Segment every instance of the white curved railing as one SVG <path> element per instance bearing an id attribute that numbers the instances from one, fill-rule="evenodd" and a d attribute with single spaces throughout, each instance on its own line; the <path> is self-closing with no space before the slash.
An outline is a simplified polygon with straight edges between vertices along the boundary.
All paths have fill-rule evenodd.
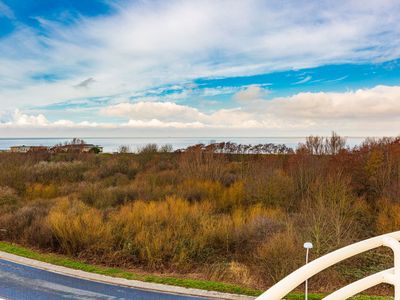
<path id="1" fill-rule="evenodd" d="M 287 276 L 257 298 L 256 300 L 280 300 L 295 288 L 311 277 L 325 269 L 335 264 L 348 258 L 369 250 L 382 246 L 388 247 L 392 249 L 394 254 L 394 268 L 379 272 L 352 283 L 338 290 L 324 298 L 326 300 L 337 300 L 346 299 L 356 294 L 381 283 L 388 283 L 394 285 L 394 300 L 400 300 L 400 231 L 390 233 L 386 234 L 361 241 L 334 251 L 323 256 L 305 265 Z"/>

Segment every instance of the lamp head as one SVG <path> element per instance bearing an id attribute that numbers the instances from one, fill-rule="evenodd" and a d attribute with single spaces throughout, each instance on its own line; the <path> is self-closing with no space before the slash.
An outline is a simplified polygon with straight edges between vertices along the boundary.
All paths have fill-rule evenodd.
<path id="1" fill-rule="evenodd" d="M 313 244 L 310 242 L 305 242 L 307 243 L 303 243 L 305 244 L 303 245 L 305 249 L 312 249 L 313 248 Z"/>

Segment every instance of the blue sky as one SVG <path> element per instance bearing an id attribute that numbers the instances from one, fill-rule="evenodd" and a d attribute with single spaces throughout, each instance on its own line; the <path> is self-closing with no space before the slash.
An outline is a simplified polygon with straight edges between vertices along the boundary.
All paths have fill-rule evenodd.
<path id="1" fill-rule="evenodd" d="M 374 135 L 398 135 L 400 121 L 400 3 L 396 1 L 263 1 L 259 0 L 179 1 L 58 0 L 0 0 L 0 101 L 0 133 L 4 136 L 81 135 L 162 136 L 168 135 L 235 136 L 300 136 L 312 134 L 326 134 L 333 130 L 345 135 L 359 136 Z"/>

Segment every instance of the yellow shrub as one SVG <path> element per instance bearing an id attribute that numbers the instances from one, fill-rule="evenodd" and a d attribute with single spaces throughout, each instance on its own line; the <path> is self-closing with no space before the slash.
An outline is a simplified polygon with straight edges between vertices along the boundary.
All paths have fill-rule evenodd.
<path id="1" fill-rule="evenodd" d="M 122 251 L 131 255 L 137 260 L 143 262 L 153 268 L 160 267 L 163 263 L 172 264 L 184 265 L 186 260 L 191 256 L 196 255 L 192 252 L 202 248 L 202 243 L 201 239 L 196 238 L 201 230 L 202 218 L 206 219 L 211 210 L 208 204 L 192 204 L 181 199 L 169 197 L 165 201 L 159 202 L 153 201 L 149 202 L 137 201 L 132 204 L 126 205 L 113 215 L 110 220 L 114 235 L 118 241 Z"/>
<path id="2" fill-rule="evenodd" d="M 227 187 L 224 186 L 220 183 L 215 181 L 203 180 L 185 180 L 179 188 L 181 195 L 185 198 L 190 201 L 207 201 L 211 203 L 219 211 L 225 211 L 242 205 L 244 201 L 244 187 L 243 182 L 239 181 L 235 182 L 231 186 Z"/>
<path id="3" fill-rule="evenodd" d="M 102 219 L 100 211 L 94 208 L 91 208 L 79 201 L 71 201 L 63 197 L 51 210 L 47 218 L 48 223 L 53 233 L 58 240 L 62 249 L 69 254 L 77 254 L 81 251 L 103 251 L 107 246 L 110 240 L 110 233 Z"/>
<path id="4" fill-rule="evenodd" d="M 245 209 L 238 208 L 234 212 L 221 214 L 214 211 L 213 205 L 209 202 L 193 202 L 173 197 L 167 197 L 166 201 L 138 201 L 123 206 L 116 212 L 112 214 L 109 220 L 114 239 L 114 243 L 121 253 L 129 259 L 153 268 L 162 268 L 174 266 L 182 269 L 189 268 L 197 263 L 203 263 L 231 257 L 238 253 L 249 253 L 255 244 L 265 239 L 281 227 L 274 219 L 281 213 L 276 210 L 267 210 L 260 205 Z"/>
<path id="5" fill-rule="evenodd" d="M 396 203 L 392 203 L 387 199 L 383 199 L 379 201 L 379 211 L 377 219 L 377 229 L 379 233 L 386 233 L 394 231 L 400 230 L 400 204 Z"/>
<path id="6" fill-rule="evenodd" d="M 47 185 L 39 183 L 35 183 L 35 184 L 29 186 L 26 191 L 26 196 L 31 199 L 35 199 L 39 198 L 48 199 L 55 198 L 57 195 L 57 187 L 53 184 L 49 184 Z"/>
<path id="7" fill-rule="evenodd" d="M 183 182 L 178 188 L 182 197 L 190 201 L 213 200 L 220 199 L 223 193 L 223 186 L 219 183 L 215 181 L 208 180 L 204 180 L 188 179 Z"/>
<path id="8" fill-rule="evenodd" d="M 217 209 L 222 210 L 224 210 L 241 207 L 244 201 L 244 185 L 242 181 L 237 181 L 229 187 L 224 189 L 224 190 L 221 197 L 222 198 L 216 199 L 215 198 L 216 202 Z"/>
<path id="9" fill-rule="evenodd" d="M 251 250 L 261 242 L 267 239 L 275 233 L 284 229 L 284 224 L 281 223 L 285 216 L 280 210 L 268 209 L 263 208 L 261 205 L 256 205 L 247 209 L 239 208 L 235 209 L 229 216 L 230 220 L 228 224 L 230 237 L 230 246 L 235 252 L 244 253 Z M 279 215 L 282 219 L 278 219 Z"/>

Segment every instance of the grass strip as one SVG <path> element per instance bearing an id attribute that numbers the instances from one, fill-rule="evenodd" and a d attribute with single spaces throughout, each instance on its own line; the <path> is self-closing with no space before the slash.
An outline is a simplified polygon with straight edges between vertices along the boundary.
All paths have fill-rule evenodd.
<path id="1" fill-rule="evenodd" d="M 4 242 L 0 242 L 0 250 L 12 254 L 52 264 L 70 268 L 103 275 L 147 282 L 164 284 L 205 290 L 247 295 L 252 296 L 260 295 L 262 291 L 246 288 L 236 285 L 204 280 L 169 277 L 150 275 L 137 274 L 117 268 L 110 268 L 88 264 L 83 262 L 66 257 L 61 255 L 49 253 L 40 253 L 24 247 L 17 245 Z"/>

